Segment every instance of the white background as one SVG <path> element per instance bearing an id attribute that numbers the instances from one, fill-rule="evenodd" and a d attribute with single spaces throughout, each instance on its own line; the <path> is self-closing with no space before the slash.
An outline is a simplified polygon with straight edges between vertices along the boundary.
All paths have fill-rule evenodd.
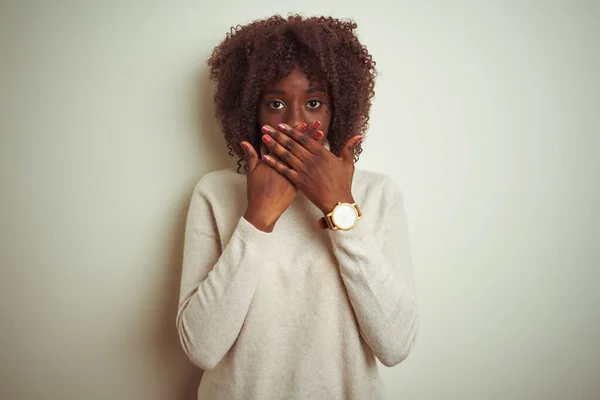
<path id="1" fill-rule="evenodd" d="M 421 316 L 421 332 L 414 353 L 397 368 L 382 368 L 388 399 L 600 399 L 599 231 L 600 137 L 600 6 L 596 1 L 459 1 L 413 2 L 279 1 L 249 2 L 19 1 L 0 1 L 0 399 L 193 399 L 200 375 L 181 352 L 175 326 L 185 216 L 193 186 L 205 172 L 232 166 L 213 115 L 205 61 L 231 26 L 287 11 L 354 18 L 359 25 L 359 36 L 373 54 L 380 72 L 369 131 L 358 167 L 388 173 L 405 192 Z"/>

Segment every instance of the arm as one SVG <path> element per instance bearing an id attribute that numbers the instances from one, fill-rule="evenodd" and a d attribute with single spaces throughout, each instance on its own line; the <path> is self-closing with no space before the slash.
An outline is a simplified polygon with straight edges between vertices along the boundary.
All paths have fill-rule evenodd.
<path id="1" fill-rule="evenodd" d="M 358 321 L 360 332 L 375 354 L 385 366 L 394 366 L 407 357 L 413 346 L 418 328 L 409 241 L 402 194 L 389 177 L 383 199 L 386 210 L 384 214 L 384 244 L 378 243 L 363 221 L 349 231 L 331 231 L 330 235 L 348 295 Z M 342 147 L 339 158 L 316 142 L 306 140 L 298 130 L 282 123 L 277 130 L 268 126 L 264 127 L 269 136 L 266 145 L 280 160 L 266 159 L 270 166 L 288 179 L 325 214 L 331 211 L 338 201 L 354 203 L 351 189 L 353 178 L 355 149 L 363 136 L 354 136 Z M 319 130 L 315 137 L 322 138 L 325 134 Z"/>
<path id="2" fill-rule="evenodd" d="M 384 243 L 378 243 L 373 234 L 364 223 L 359 222 L 354 228 L 348 231 L 330 231 L 334 252 L 339 263 L 341 273 L 363 337 L 379 360 L 388 367 L 396 365 L 405 359 L 412 349 L 418 330 L 418 320 L 408 232 L 402 194 L 391 181 L 388 187 L 393 188 L 393 194 L 389 196 L 384 224 Z"/>
<path id="3" fill-rule="evenodd" d="M 269 234 L 258 230 L 243 218 L 240 219 L 231 238 L 222 251 L 211 207 L 205 193 L 211 189 L 203 190 L 202 180 L 194 192 L 189 209 L 186 226 L 181 289 L 176 323 L 181 342 L 184 350 L 192 362 L 204 369 L 214 368 L 231 347 L 238 336 L 258 284 L 261 267 L 261 254 L 265 251 Z"/>

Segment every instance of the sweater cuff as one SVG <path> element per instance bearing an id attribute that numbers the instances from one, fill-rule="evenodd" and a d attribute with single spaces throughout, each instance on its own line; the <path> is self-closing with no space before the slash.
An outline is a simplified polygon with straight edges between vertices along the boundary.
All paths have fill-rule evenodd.
<path id="1" fill-rule="evenodd" d="M 372 239 L 372 232 L 367 226 L 364 222 L 359 221 L 354 227 L 349 230 L 329 230 L 329 235 L 333 243 L 337 245 L 341 245 L 347 248 L 356 246 L 360 246 L 364 245 L 365 241 Z"/>
<path id="2" fill-rule="evenodd" d="M 235 234 L 243 241 L 248 244 L 258 245 L 263 243 L 267 243 L 270 239 L 271 233 L 264 232 L 258 229 L 243 217 L 241 217 L 235 230 Z"/>

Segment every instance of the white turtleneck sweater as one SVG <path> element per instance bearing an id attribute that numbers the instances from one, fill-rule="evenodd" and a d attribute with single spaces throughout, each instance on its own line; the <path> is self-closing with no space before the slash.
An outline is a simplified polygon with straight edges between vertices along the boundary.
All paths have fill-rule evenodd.
<path id="1" fill-rule="evenodd" d="M 376 400 L 382 398 L 382 387 L 377 368 L 376 357 L 386 366 L 394 366 L 406 358 L 413 346 L 418 329 L 418 321 L 408 232 L 402 193 L 389 177 L 356 169 L 351 190 L 364 216 L 350 231 L 318 230 L 314 225 L 323 214 L 300 192 L 278 221 L 272 233 L 261 232 L 243 218 L 246 207 L 246 176 L 232 169 L 209 173 L 202 178 L 194 190 L 187 219 L 180 298 L 176 322 L 182 345 L 189 358 L 205 371 L 198 390 L 198 400 L 291 400 L 295 399 L 328 400 Z"/>

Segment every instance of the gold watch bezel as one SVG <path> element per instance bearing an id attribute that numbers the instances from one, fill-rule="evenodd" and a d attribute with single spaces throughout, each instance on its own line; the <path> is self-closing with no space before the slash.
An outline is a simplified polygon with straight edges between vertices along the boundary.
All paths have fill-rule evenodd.
<path id="1" fill-rule="evenodd" d="M 352 203 L 338 202 L 336 206 L 334 207 L 332 211 L 327 214 L 325 219 L 329 228 L 333 230 L 341 230 L 346 231 L 354 228 L 358 222 L 362 217 L 362 214 L 357 204 L 356 203 Z M 333 215 L 337 209 L 341 206 L 350 206 L 355 209 L 357 214 L 357 218 L 351 226 L 347 228 L 342 228 L 337 225 L 334 220 Z"/>

